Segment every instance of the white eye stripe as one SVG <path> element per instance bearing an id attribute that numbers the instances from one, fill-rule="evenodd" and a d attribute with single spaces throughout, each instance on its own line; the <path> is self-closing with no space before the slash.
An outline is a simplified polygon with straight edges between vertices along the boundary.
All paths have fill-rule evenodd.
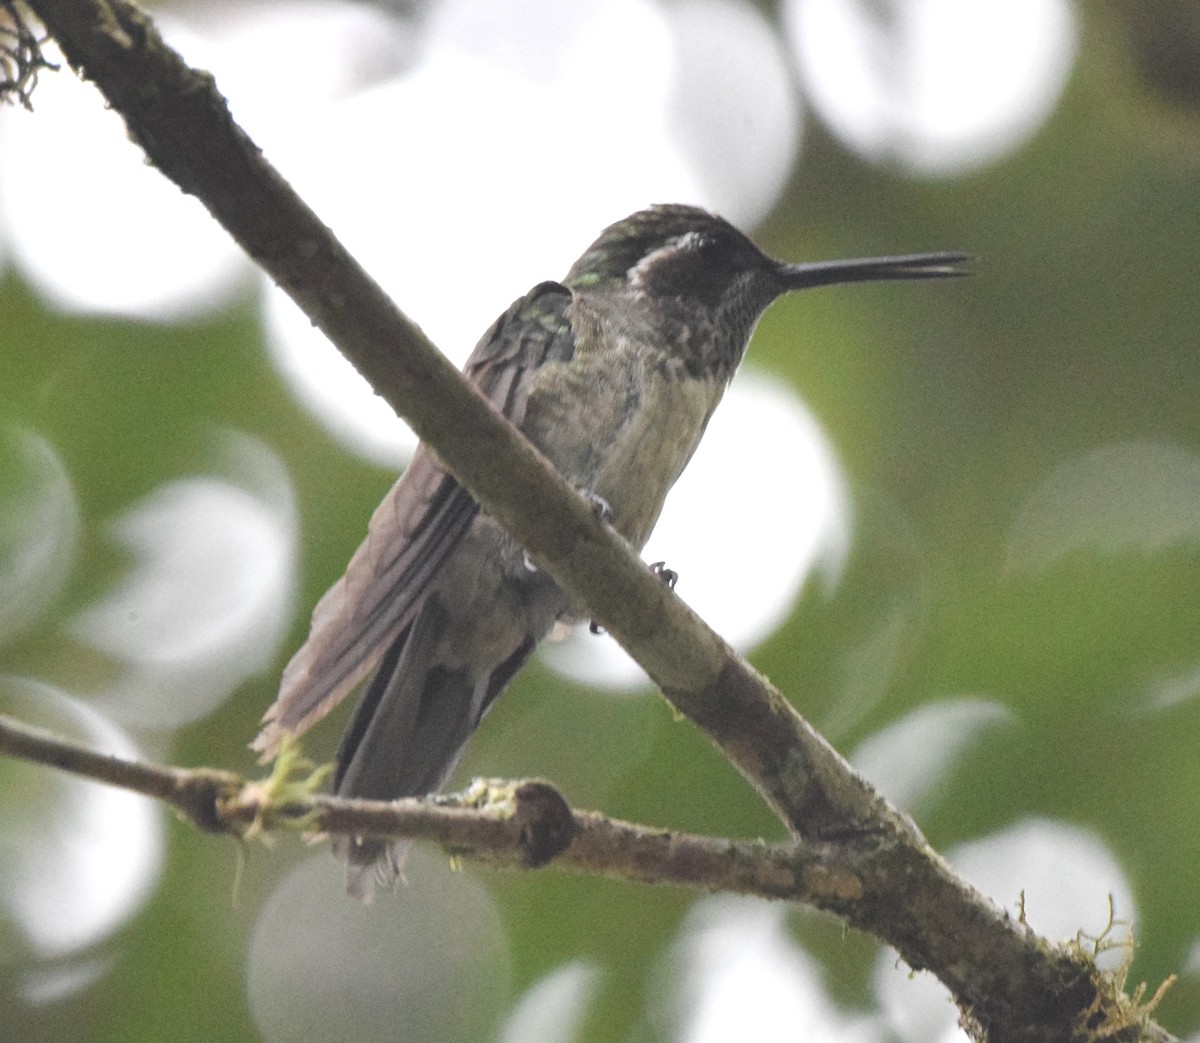
<path id="1" fill-rule="evenodd" d="M 677 247 L 684 250 L 702 250 L 716 248 L 721 240 L 710 232 L 704 231 L 692 230 L 678 237 L 676 241 Z"/>

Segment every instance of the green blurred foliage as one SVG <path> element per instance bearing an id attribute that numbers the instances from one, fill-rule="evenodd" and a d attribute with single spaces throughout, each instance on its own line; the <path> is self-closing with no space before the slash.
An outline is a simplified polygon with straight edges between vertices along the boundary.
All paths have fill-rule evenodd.
<path id="1" fill-rule="evenodd" d="M 1088 7 L 1084 49 L 1062 104 L 1042 133 L 1014 157 L 965 178 L 919 182 L 852 157 L 812 123 L 789 193 L 756 238 L 776 256 L 796 258 L 958 248 L 978 256 L 976 278 L 953 286 L 880 286 L 792 296 L 770 310 L 750 350 L 753 364 L 781 375 L 801 393 L 832 437 L 851 482 L 857 523 L 852 558 L 837 590 L 808 589 L 784 626 L 752 658 L 844 750 L 929 699 L 980 693 L 1014 710 L 1018 727 L 996 733 L 950 776 L 920 823 L 937 846 L 979 836 L 1027 814 L 1059 816 L 1099 832 L 1126 867 L 1141 905 L 1134 979 L 1159 980 L 1182 966 L 1200 923 L 1200 874 L 1195 821 L 1200 799 L 1198 700 L 1144 713 L 1147 685 L 1194 668 L 1200 657 L 1200 548 L 1179 544 L 1157 551 L 1081 552 L 1036 574 L 1005 569 L 1013 520 L 1032 491 L 1064 460 L 1111 442 L 1142 438 L 1200 453 L 1200 295 L 1200 180 L 1193 114 L 1170 110 L 1124 55 L 1126 25 Z M 157 484 L 193 468 L 201 434 L 216 423 L 257 435 L 283 456 L 297 489 L 303 548 L 300 604 L 290 646 L 307 631 L 307 609 L 342 568 L 392 476 L 341 451 L 288 395 L 266 357 L 250 303 L 217 320 L 178 328 L 61 317 L 40 306 L 11 273 L 0 287 L 4 417 L 38 431 L 61 452 L 82 499 L 85 555 L 57 614 L 5 651 L 3 669 L 70 680 L 72 666 L 53 630 L 123 569 L 100 537 L 104 521 Z M 254 908 L 290 863 L 306 854 L 296 842 L 246 852 L 172 822 L 167 876 L 150 907 L 112 941 L 108 974 L 74 1000 L 0 1023 L 5 1039 L 175 1040 L 257 1039 L 245 998 L 245 946 Z M 515 684 L 475 742 L 461 774 L 537 773 L 553 779 L 573 801 L 627 818 L 716 834 L 778 837 L 781 830 L 737 775 L 658 699 L 614 700 L 581 690 L 534 664 Z M 468 868 L 495 894 L 511 938 L 517 991 L 569 960 L 589 959 L 605 971 L 600 1001 L 587 1020 L 587 1039 L 601 1041 L 646 1031 L 641 1010 L 692 895 L 543 873 L 507 876 Z M 266 676 L 177 738 L 173 760 L 252 771 L 247 744 L 275 688 Z M 866 1003 L 874 946 L 824 919 L 798 915 L 796 932 L 829 963 L 833 991 L 848 1004 Z M 1200 1026 L 1200 991 L 1192 977 L 1167 996 L 1161 1020 L 1183 1033 Z M 309 752 L 331 755 L 341 718 L 318 729 Z"/>

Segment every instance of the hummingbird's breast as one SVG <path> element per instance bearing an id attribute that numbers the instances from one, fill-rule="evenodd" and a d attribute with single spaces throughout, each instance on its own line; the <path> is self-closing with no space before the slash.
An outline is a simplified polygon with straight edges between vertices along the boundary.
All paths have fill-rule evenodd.
<path id="1" fill-rule="evenodd" d="M 601 497 L 613 511 L 613 525 L 640 550 L 659 516 L 667 493 L 690 459 L 727 383 L 721 375 L 695 375 L 663 348 L 599 318 L 581 321 L 576 311 L 576 348 L 571 360 L 544 364 L 531 386 L 521 428 L 575 487 Z"/>
<path id="2" fill-rule="evenodd" d="M 639 406 L 631 412 L 625 424 L 607 446 L 593 490 L 612 507 L 616 528 L 639 549 L 644 545 L 658 519 L 667 494 L 691 458 L 725 386 L 710 378 L 678 377 L 651 370 L 644 374 Z"/>

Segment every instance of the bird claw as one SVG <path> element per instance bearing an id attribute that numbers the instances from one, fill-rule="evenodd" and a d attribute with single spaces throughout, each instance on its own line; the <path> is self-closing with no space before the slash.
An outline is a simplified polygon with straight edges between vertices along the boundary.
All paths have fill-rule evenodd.
<path id="1" fill-rule="evenodd" d="M 668 589 L 674 590 L 679 577 L 677 572 L 667 567 L 665 561 L 658 561 L 649 566 L 651 573 L 660 579 Z"/>
<path id="2" fill-rule="evenodd" d="M 585 490 L 581 493 L 589 503 L 597 517 L 603 522 L 610 523 L 613 518 L 613 512 L 611 507 L 608 502 L 597 494 L 589 490 Z"/>
<path id="3" fill-rule="evenodd" d="M 677 572 L 667 567 L 665 561 L 653 562 L 649 567 L 650 572 L 655 576 L 670 590 L 674 590 L 679 577 Z M 589 623 L 589 631 L 594 635 L 601 635 L 605 633 L 604 628 L 594 620 Z"/>
<path id="4" fill-rule="evenodd" d="M 531 573 L 537 573 L 539 570 L 527 551 L 523 551 L 522 561 L 525 569 Z"/>

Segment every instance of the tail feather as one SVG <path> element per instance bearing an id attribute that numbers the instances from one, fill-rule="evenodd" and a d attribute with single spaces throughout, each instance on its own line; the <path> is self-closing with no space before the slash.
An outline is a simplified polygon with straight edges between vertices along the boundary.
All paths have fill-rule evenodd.
<path id="1" fill-rule="evenodd" d="M 472 708 L 476 686 L 464 670 L 451 670 L 431 662 L 432 654 L 445 625 L 445 613 L 435 599 L 428 600 L 412 625 L 402 634 L 363 695 L 338 753 L 334 789 L 339 796 L 385 799 L 424 795 L 439 789 L 452 770 L 476 720 Z"/>
<path id="2" fill-rule="evenodd" d="M 391 889 L 398 878 L 402 878 L 404 866 L 411 841 L 401 840 L 392 842 L 369 840 L 354 837 L 340 836 L 333 840 L 334 855 L 346 863 L 345 873 L 346 889 L 349 896 L 365 904 L 372 903 L 376 884 Z"/>
<path id="3" fill-rule="evenodd" d="M 549 579 L 520 576 L 527 586 L 522 595 L 530 614 L 523 620 L 504 619 L 499 634 L 494 633 L 496 609 L 490 593 L 464 603 L 463 585 L 448 584 L 455 599 L 449 606 L 440 590 L 425 598 L 416 614 L 385 653 L 375 675 L 364 690 L 338 753 L 333 789 L 337 796 L 385 800 L 426 795 L 440 790 L 453 771 L 472 732 L 562 610 L 565 599 Z M 352 896 L 368 899 L 376 881 L 391 884 L 401 872 L 406 841 L 341 836 L 335 840 L 334 851 L 347 865 L 347 886 Z"/>
<path id="4" fill-rule="evenodd" d="M 264 716 L 262 729 L 252 744 L 266 762 L 274 757 L 286 735 L 301 735 L 344 699 L 373 669 L 404 629 L 411 625 L 434 578 L 466 534 L 478 512 L 478 505 L 428 451 L 420 447 L 408 469 L 373 513 L 366 538 L 354 554 L 343 576 L 325 593 L 314 610 L 310 635 L 284 670 L 278 696 Z"/>
<path id="5" fill-rule="evenodd" d="M 389 800 L 407 796 L 422 796 L 440 789 L 456 765 L 465 744 L 477 722 L 476 685 L 464 670 L 451 670 L 431 664 L 431 656 L 445 625 L 445 611 L 430 598 L 384 659 L 377 674 L 363 694 L 338 754 L 334 790 L 338 796 Z M 334 841 L 334 852 L 347 863 L 347 888 L 352 896 L 369 902 L 375 881 L 390 885 L 401 872 L 407 842 L 341 836 Z"/>

